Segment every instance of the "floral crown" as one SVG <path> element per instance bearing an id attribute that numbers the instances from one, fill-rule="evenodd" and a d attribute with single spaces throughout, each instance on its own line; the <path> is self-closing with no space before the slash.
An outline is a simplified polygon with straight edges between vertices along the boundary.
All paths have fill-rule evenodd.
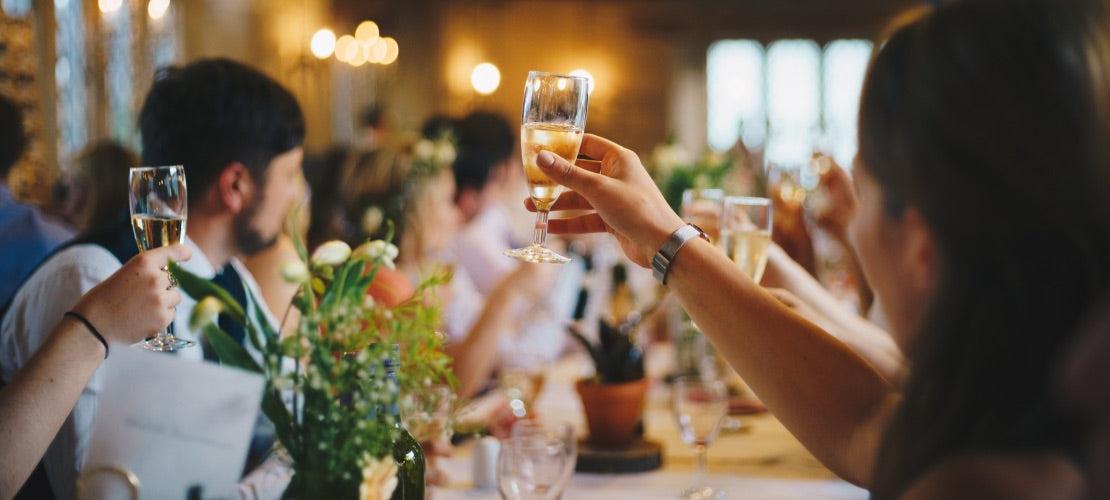
<path id="1" fill-rule="evenodd" d="M 375 235 L 381 231 L 386 220 L 401 220 L 410 207 L 414 195 L 418 186 L 439 174 L 443 168 L 450 168 L 457 156 L 454 134 L 446 130 L 433 139 L 424 138 L 414 143 L 407 152 L 412 161 L 403 179 L 395 190 L 379 203 L 368 204 L 362 211 L 359 226 L 365 235 Z"/>

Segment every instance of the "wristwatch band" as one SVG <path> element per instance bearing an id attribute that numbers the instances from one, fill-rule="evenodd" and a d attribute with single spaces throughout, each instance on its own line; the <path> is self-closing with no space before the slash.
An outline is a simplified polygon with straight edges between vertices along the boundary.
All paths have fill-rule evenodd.
<path id="1" fill-rule="evenodd" d="M 697 226 L 693 224 L 687 224 L 682 226 L 673 232 L 654 256 L 652 260 L 652 266 L 653 276 L 664 285 L 666 285 L 666 278 L 672 263 L 676 255 L 683 246 L 690 240 L 696 237 L 700 237 L 709 242 L 707 234 Z"/>

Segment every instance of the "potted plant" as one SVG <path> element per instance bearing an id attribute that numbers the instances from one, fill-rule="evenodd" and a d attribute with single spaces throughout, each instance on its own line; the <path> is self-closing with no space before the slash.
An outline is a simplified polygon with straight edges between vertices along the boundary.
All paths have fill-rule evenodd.
<path id="1" fill-rule="evenodd" d="M 624 322 L 614 327 L 604 320 L 599 320 L 598 343 L 592 343 L 572 326 L 569 330 L 572 336 L 585 347 L 595 366 L 595 376 L 577 381 L 576 387 L 585 411 L 589 433 L 588 443 L 603 448 L 624 448 L 630 446 L 637 438 L 637 427 L 641 422 L 648 382 L 644 374 L 643 352 L 631 337 L 639 315 L 634 313 Z"/>

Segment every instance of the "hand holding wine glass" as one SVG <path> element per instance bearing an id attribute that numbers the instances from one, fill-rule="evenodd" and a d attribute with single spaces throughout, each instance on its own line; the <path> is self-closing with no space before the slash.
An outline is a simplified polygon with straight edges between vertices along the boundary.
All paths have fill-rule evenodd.
<path id="1" fill-rule="evenodd" d="M 174 166 L 142 167 L 131 168 L 129 178 L 129 202 L 132 226 L 138 247 L 143 251 L 184 242 L 187 213 L 187 194 L 184 168 L 178 164 Z M 172 324 L 155 336 L 138 344 L 142 348 L 155 351 L 171 351 L 195 345 L 192 341 L 178 339 L 172 335 Z M 168 274 L 171 286 L 175 285 L 172 276 Z"/>
<path id="2" fill-rule="evenodd" d="M 587 112 L 588 98 L 588 80 L 584 77 L 562 75 L 531 71 L 526 82 L 523 104 L 521 139 L 524 172 L 529 186 L 531 199 L 537 209 L 533 245 L 516 249 L 506 250 L 505 255 L 530 262 L 565 263 L 571 260 L 545 247 L 549 211 L 564 189 L 562 185 L 545 175 L 536 164 L 537 155 L 543 149 L 572 162 L 577 158 L 583 135 Z"/>

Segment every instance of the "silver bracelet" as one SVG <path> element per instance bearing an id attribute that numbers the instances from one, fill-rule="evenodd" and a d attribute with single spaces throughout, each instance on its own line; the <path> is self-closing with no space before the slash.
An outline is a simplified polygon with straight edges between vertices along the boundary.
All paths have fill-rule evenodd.
<path id="1" fill-rule="evenodd" d="M 675 257 L 678 252 L 687 242 L 696 237 L 700 237 L 709 242 L 708 235 L 696 225 L 692 224 L 686 224 L 674 231 L 668 238 L 654 256 L 652 260 L 652 268 L 653 276 L 664 285 L 666 285 L 666 278 Z"/>

